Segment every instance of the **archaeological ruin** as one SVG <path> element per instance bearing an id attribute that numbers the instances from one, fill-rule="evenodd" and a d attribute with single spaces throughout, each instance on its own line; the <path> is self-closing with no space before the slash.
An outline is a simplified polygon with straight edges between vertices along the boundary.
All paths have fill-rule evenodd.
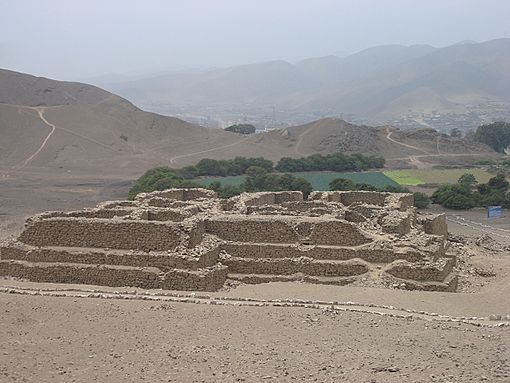
<path id="1" fill-rule="evenodd" d="M 67 212 L 46 212 L 27 219 L 24 230 L 18 238 L 3 243 L 0 248 L 0 275 L 38 282 L 64 283 L 113 286 L 127 286 L 151 289 L 217 291 L 226 284 L 246 283 L 253 284 L 277 281 L 296 281 L 319 284 L 389 287 L 413 290 L 456 291 L 455 257 L 448 252 L 447 229 L 445 215 L 420 213 L 413 207 L 413 194 L 362 191 L 328 192 L 313 192 L 305 201 L 301 192 L 275 192 L 247 193 L 228 199 L 219 199 L 214 192 L 203 189 L 170 189 L 163 191 L 141 194 L 133 201 L 116 201 L 101 203 L 96 208 Z"/>

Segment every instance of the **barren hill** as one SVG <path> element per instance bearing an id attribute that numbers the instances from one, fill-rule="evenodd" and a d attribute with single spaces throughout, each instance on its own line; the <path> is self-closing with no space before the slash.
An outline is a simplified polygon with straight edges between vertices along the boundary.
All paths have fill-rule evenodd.
<path id="1" fill-rule="evenodd" d="M 0 145 L 0 167 L 5 171 L 46 169 L 64 174 L 79 171 L 97 175 L 119 174 L 136 175 L 155 165 L 181 166 L 195 163 L 204 158 L 225 159 L 240 156 L 253 157 L 262 156 L 275 161 L 284 156 L 300 157 L 317 153 L 326 154 L 336 152 L 382 155 L 390 160 L 388 164 L 424 166 L 423 161 L 442 162 L 447 158 L 459 157 L 459 162 L 469 155 L 489 155 L 493 152 L 486 146 L 440 134 L 432 130 L 403 132 L 387 127 L 374 127 L 353 125 L 339 119 L 326 118 L 303 125 L 248 136 L 200 127 L 175 118 L 142 111 L 125 99 L 96 87 L 85 84 L 55 81 L 0 69 L 0 130 L 2 134 Z"/>
<path id="2" fill-rule="evenodd" d="M 210 130 L 173 118 L 142 111 L 126 100 L 99 88 L 85 84 L 56 81 L 0 69 L 0 128 L 2 135 L 0 146 L 0 163 L 5 169 L 41 168 L 108 172 L 139 172 L 158 163 L 166 163 L 173 154 L 182 153 L 189 144 L 205 142 L 211 145 L 238 141 L 238 136 L 230 133 Z"/>

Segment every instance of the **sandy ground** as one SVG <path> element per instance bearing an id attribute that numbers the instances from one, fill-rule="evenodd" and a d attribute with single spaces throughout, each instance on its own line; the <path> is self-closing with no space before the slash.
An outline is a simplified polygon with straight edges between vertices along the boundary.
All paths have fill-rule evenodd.
<path id="1" fill-rule="evenodd" d="M 68 285 L 37 284 L 0 279 L 0 287 L 13 286 L 31 293 L 40 288 L 56 289 L 45 296 L 0 293 L 0 382 L 114 382 L 123 381 L 176 382 L 262 382 L 266 381 L 371 382 L 510 382 L 510 327 L 502 326 L 510 312 L 510 252 L 504 248 L 510 245 L 510 220 L 487 221 L 484 211 L 473 210 L 469 212 L 448 212 L 450 232 L 468 237 L 468 243 L 453 245 L 467 248 L 461 275 L 461 292 L 456 294 L 352 287 L 319 286 L 296 283 L 233 286 L 214 294 L 210 298 L 256 298 L 261 302 L 278 299 L 299 299 L 358 303 L 359 312 L 321 307 L 276 307 L 272 305 L 253 306 L 185 303 L 161 300 L 131 299 L 106 299 L 82 297 Z M 0 239 L 19 233 L 24 217 L 40 211 L 56 209 L 74 209 L 94 205 L 100 201 L 125 197 L 130 183 L 121 177 L 90 178 L 83 175 L 70 177 L 66 175 L 54 178 L 25 173 L 22 177 L 0 178 Z M 450 321 L 461 317 L 478 317 L 476 324 Z M 382 306 L 393 306 L 396 316 L 381 315 Z M 489 233 L 495 242 L 484 240 L 477 244 L 475 239 Z M 426 315 L 407 315 L 414 311 L 424 311 Z M 101 288 L 104 293 L 114 290 Z M 81 290 L 87 286 L 73 286 Z"/>

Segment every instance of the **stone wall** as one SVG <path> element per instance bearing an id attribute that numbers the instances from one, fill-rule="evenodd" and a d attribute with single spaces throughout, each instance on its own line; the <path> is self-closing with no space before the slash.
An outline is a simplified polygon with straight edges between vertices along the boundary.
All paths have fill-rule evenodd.
<path id="1" fill-rule="evenodd" d="M 421 216 L 418 222 L 423 225 L 423 230 L 424 228 L 425 233 L 429 234 L 438 235 L 442 236 L 446 238 L 448 234 L 447 224 L 446 219 L 446 214 L 428 214 L 430 215 Z"/>
<path id="2" fill-rule="evenodd" d="M 347 191 L 343 192 L 313 192 L 305 202 L 301 192 L 283 192 L 245 193 L 227 200 L 217 199 L 215 193 L 205 189 L 171 189 L 139 195 L 134 201 L 111 201 L 100 204 L 97 208 L 70 212 L 48 212 L 27 219 L 25 229 L 16 241 L 0 244 L 0 275 L 8 275 L 43 282 L 79 283 L 184 290 L 219 290 L 228 278 L 249 283 L 276 281 L 294 281 L 341 285 L 352 283 L 363 284 L 367 279 L 370 285 L 395 280 L 395 285 L 410 289 L 455 291 L 457 280 L 453 271 L 455 257 L 447 252 L 448 245 L 445 215 L 422 215 L 414 209 L 412 194 Z"/>
<path id="3" fill-rule="evenodd" d="M 308 242 L 321 245 L 354 246 L 370 242 L 370 238 L 364 234 L 354 225 L 345 221 L 334 219 L 326 219 L 311 217 L 299 217 L 255 215 L 244 216 L 240 215 L 220 215 L 206 220 L 206 231 L 228 241 L 268 243 L 293 243 Z"/>
<path id="4" fill-rule="evenodd" d="M 129 220 L 84 219 L 78 218 L 51 218 L 31 222 L 19 237 L 20 241 L 34 246 L 56 246 L 98 248 L 128 249 L 148 251 L 161 251 L 175 249 L 181 240 L 181 232 L 179 227 L 172 223 L 153 222 Z"/>
<path id="5" fill-rule="evenodd" d="M 275 258 L 271 259 L 261 258 L 240 258 L 232 257 L 222 261 L 229 268 L 229 272 L 233 273 L 254 274 L 269 274 L 286 275 L 300 273 L 315 276 L 324 276 L 328 277 L 335 276 L 348 276 L 366 273 L 369 269 L 367 265 L 360 261 L 353 260 L 343 261 L 328 261 L 316 260 L 309 258 Z"/>

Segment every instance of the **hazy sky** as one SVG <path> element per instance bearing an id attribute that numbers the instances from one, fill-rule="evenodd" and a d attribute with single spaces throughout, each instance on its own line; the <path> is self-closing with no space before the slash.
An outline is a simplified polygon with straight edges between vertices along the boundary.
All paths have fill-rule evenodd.
<path id="1" fill-rule="evenodd" d="M 198 68 L 232 65 L 278 59 L 293 61 L 308 57 L 327 55 L 338 51 L 355 52 L 371 46 L 386 44 L 430 44 L 436 46 L 445 46 L 464 40 L 483 41 L 510 35 L 510 0 L 57 0 L 0 0 L 0 67 L 61 79 L 80 79 L 110 73 L 141 73 L 188 67 Z"/>

